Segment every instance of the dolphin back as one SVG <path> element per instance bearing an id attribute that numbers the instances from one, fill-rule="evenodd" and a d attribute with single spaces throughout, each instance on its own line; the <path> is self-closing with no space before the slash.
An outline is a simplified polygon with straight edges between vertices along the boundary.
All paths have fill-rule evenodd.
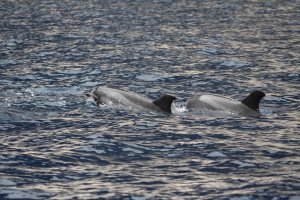
<path id="1" fill-rule="evenodd" d="M 259 102 L 264 95 L 264 93 L 255 91 L 257 92 L 255 92 L 251 93 L 246 99 L 242 101 L 238 101 L 230 98 L 218 95 L 210 94 L 204 94 L 198 93 L 192 97 L 187 101 L 187 108 L 192 111 L 212 110 L 215 111 L 223 111 L 240 115 L 245 116 L 259 116 L 260 114 L 258 107 L 259 103 Z"/>
<path id="2" fill-rule="evenodd" d="M 165 95 L 158 99 L 152 102 L 152 101 L 137 94 L 133 92 L 128 92 L 124 90 L 115 89 L 113 88 L 103 87 L 99 87 L 95 89 L 91 92 L 92 93 L 85 96 L 89 97 L 93 97 L 97 105 L 102 104 L 110 104 L 110 103 L 127 107 L 139 110 L 149 111 L 160 112 L 166 112 L 171 113 L 171 105 L 174 99 L 177 99 L 173 96 L 169 95 Z"/>

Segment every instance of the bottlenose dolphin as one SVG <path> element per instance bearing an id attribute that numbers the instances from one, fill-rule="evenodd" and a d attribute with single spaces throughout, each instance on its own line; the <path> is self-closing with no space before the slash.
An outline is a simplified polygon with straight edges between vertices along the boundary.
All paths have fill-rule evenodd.
<path id="1" fill-rule="evenodd" d="M 230 98 L 212 94 L 206 94 L 198 93 L 192 97 L 188 99 L 187 104 L 187 108 L 191 111 L 202 111 L 204 110 L 223 111 L 244 116 L 256 116 L 260 115 L 259 106 L 260 101 L 265 95 L 265 93 L 261 91 L 256 90 L 249 94 L 244 100 L 240 101 L 235 100 Z"/>
<path id="2" fill-rule="evenodd" d="M 123 90 L 115 89 L 107 87 L 99 87 L 92 90 L 91 93 L 85 95 L 88 97 L 93 97 L 94 101 L 96 102 L 98 106 L 101 104 L 111 104 L 124 106 L 129 108 L 134 109 L 145 111 L 156 112 L 166 112 L 171 113 L 171 105 L 174 100 L 176 100 L 176 97 L 167 94 L 162 96 L 162 97 L 152 102 L 152 101 L 137 94 L 132 92 L 128 92 Z"/>

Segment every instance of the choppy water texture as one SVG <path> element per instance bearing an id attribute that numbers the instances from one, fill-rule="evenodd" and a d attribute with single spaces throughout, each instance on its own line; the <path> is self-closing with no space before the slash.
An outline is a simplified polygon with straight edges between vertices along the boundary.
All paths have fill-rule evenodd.
<path id="1" fill-rule="evenodd" d="M 176 1 L 170 0 L 146 1 L 89 1 L 85 0 L 73 1 L 23 1 L 0 1 L 0 120 L 0 199 L 215 199 L 248 200 L 253 199 L 300 200 L 300 180 L 299 93 L 300 6 L 299 1 Z M 98 107 L 91 101 L 83 97 L 85 93 L 99 85 L 109 85 L 136 92 L 153 100 L 165 93 L 177 95 L 178 99 L 175 104 L 179 111 L 170 115 L 131 111 L 107 106 Z M 261 103 L 262 116 L 257 118 L 195 114 L 189 114 L 184 107 L 186 100 L 196 92 L 210 92 L 242 99 L 254 89 L 263 90 L 267 95 Z"/>

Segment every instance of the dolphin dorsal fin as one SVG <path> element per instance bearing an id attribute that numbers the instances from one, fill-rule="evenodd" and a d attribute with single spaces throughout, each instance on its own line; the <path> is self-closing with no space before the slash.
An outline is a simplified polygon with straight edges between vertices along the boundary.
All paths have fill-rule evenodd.
<path id="1" fill-rule="evenodd" d="M 176 97 L 167 94 L 158 99 L 154 101 L 153 100 L 153 104 L 154 104 L 160 108 L 162 110 L 166 112 L 172 113 L 171 112 L 171 105 L 174 100 L 176 100 Z"/>
<path id="2" fill-rule="evenodd" d="M 261 91 L 257 90 L 252 92 L 243 100 L 242 101 L 243 104 L 256 111 L 259 111 L 259 105 L 260 101 L 265 95 L 265 93 Z"/>

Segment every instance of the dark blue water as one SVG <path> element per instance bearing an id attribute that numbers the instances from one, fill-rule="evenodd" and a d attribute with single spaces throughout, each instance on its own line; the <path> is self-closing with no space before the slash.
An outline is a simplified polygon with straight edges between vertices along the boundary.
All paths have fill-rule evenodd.
<path id="1" fill-rule="evenodd" d="M 0 195 L 0 199 L 205 199 L 240 200 L 264 199 L 273 200 L 300 200 L 300 194 L 300 105 L 300 4 L 298 0 L 284 1 L 177 1 L 173 0 L 143 1 L 80 0 L 76 1 L 5 1 L 0 1 Z M 262 117 L 217 116 L 190 114 L 185 109 L 185 101 L 196 92 L 210 92 L 232 97 L 241 100 L 252 91 L 259 89 L 268 94 L 261 102 Z M 108 85 L 135 92 L 154 100 L 165 93 L 177 95 L 175 105 L 178 111 L 170 115 L 141 112 L 106 106 L 98 107 L 90 100 L 85 98 L 84 94 L 101 85 Z"/>

